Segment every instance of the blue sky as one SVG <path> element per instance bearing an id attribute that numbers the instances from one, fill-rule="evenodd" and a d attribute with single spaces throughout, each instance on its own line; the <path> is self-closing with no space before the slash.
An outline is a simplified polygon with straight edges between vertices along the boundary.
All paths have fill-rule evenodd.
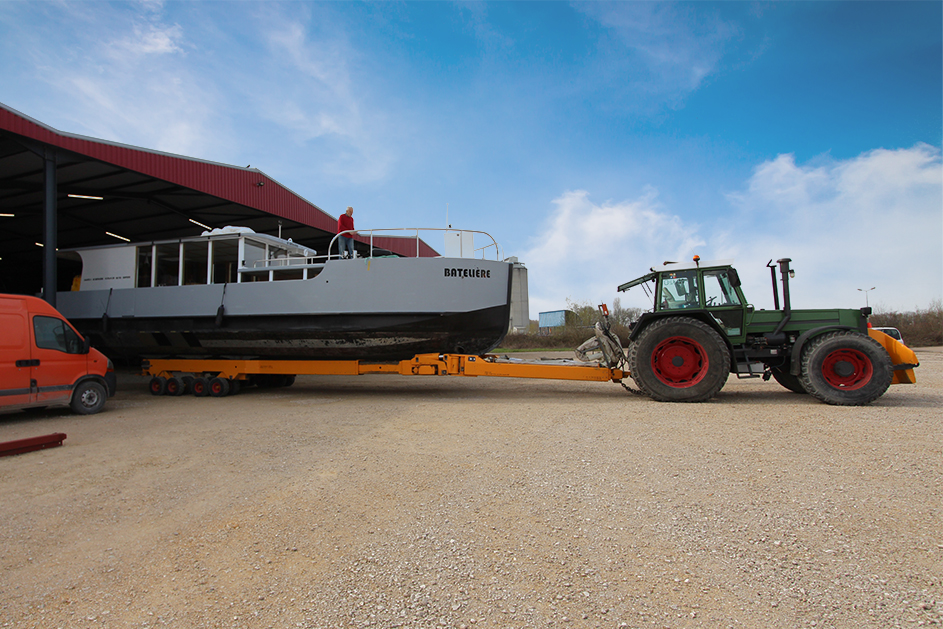
<path id="1" fill-rule="evenodd" d="M 353 204 L 358 229 L 427 226 L 452 226 L 486 231 L 529 268 L 531 314 L 565 307 L 567 301 L 647 306 L 641 291 L 618 295 L 615 287 L 665 260 L 734 258 L 756 307 L 773 307 L 766 261 L 791 256 L 798 275 L 791 288 L 795 307 L 859 307 L 871 285 L 870 304 L 895 311 L 926 307 L 943 295 L 943 4 L 937 2 L 511 3 L 0 2 L 0 101 L 59 130 L 242 166 L 250 164 L 335 216 Z"/>

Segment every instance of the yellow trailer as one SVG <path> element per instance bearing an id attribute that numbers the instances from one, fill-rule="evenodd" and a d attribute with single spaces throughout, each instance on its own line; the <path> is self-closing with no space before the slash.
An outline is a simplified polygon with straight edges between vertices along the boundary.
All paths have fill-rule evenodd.
<path id="1" fill-rule="evenodd" d="M 628 374 L 620 369 L 572 361 L 538 362 L 501 358 L 496 355 L 422 354 L 396 363 L 373 363 L 356 360 L 343 361 L 290 360 L 164 359 L 144 360 L 142 374 L 152 376 L 149 387 L 153 394 L 180 395 L 189 391 L 198 396 L 210 395 L 220 397 L 237 392 L 242 384 L 255 384 L 259 386 L 285 386 L 291 384 L 297 375 L 346 375 L 391 374 L 403 375 L 532 378 L 620 383 Z"/>

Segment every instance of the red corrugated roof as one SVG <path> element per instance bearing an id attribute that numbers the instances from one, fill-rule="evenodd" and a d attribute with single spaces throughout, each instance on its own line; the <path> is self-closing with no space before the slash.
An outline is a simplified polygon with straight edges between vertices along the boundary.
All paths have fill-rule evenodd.
<path id="1" fill-rule="evenodd" d="M 336 233 L 337 220 L 255 168 L 244 168 L 67 133 L 56 130 L 0 103 L 0 128 L 4 130 L 104 162 L 223 199 L 331 233 Z M 415 242 L 404 247 L 393 238 L 385 248 L 403 255 L 415 256 Z M 439 255 L 423 241 L 419 248 L 422 257 Z"/>

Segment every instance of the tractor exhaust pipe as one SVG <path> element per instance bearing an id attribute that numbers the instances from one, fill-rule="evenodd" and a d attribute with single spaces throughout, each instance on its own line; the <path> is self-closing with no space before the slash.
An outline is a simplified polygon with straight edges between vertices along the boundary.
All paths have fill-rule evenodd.
<path id="1" fill-rule="evenodd" d="M 771 274 L 771 278 L 774 302 L 774 310 L 780 310 L 779 296 L 776 278 L 776 267 L 772 263 L 771 259 L 766 266 L 770 268 Z"/>
<path id="2" fill-rule="evenodd" d="M 781 332 L 791 319 L 791 302 L 789 290 L 789 279 L 794 276 L 794 272 L 788 267 L 792 259 L 786 258 L 777 260 L 780 270 L 782 280 L 783 294 L 783 316 L 777 328 L 771 333 L 767 333 L 764 335 L 768 343 L 772 345 L 783 345 L 786 341 L 786 335 Z M 779 310 L 779 301 L 775 275 L 775 267 L 770 262 L 767 266 L 771 269 L 774 297 L 775 308 Z"/>
<path id="3" fill-rule="evenodd" d="M 790 258 L 784 258 L 782 259 L 776 260 L 780 267 L 783 289 L 783 311 L 787 318 L 791 311 L 791 303 L 789 289 L 789 279 L 794 276 L 794 272 L 789 268 Z"/>

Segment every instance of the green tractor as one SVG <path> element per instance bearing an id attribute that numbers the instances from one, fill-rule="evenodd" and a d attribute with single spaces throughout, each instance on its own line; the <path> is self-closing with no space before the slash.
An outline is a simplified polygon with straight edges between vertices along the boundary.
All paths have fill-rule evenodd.
<path id="1" fill-rule="evenodd" d="M 744 296 L 737 271 L 728 262 L 704 263 L 696 255 L 691 264 L 667 263 L 644 276 L 617 287 L 620 292 L 641 285 L 654 300 L 654 308 L 631 324 L 626 361 L 628 370 L 640 391 L 658 401 L 699 402 L 712 398 L 722 389 L 730 372 L 741 378 L 770 377 L 792 392 L 807 393 L 827 403 L 839 405 L 866 405 L 881 396 L 891 383 L 914 383 L 913 368 L 919 365 L 914 353 L 901 343 L 867 326 L 871 308 L 851 309 L 793 310 L 790 303 L 789 281 L 794 275 L 788 257 L 766 265 L 771 271 L 775 310 L 755 309 Z M 781 309 L 777 287 L 777 265 L 780 271 L 783 296 Z"/>

